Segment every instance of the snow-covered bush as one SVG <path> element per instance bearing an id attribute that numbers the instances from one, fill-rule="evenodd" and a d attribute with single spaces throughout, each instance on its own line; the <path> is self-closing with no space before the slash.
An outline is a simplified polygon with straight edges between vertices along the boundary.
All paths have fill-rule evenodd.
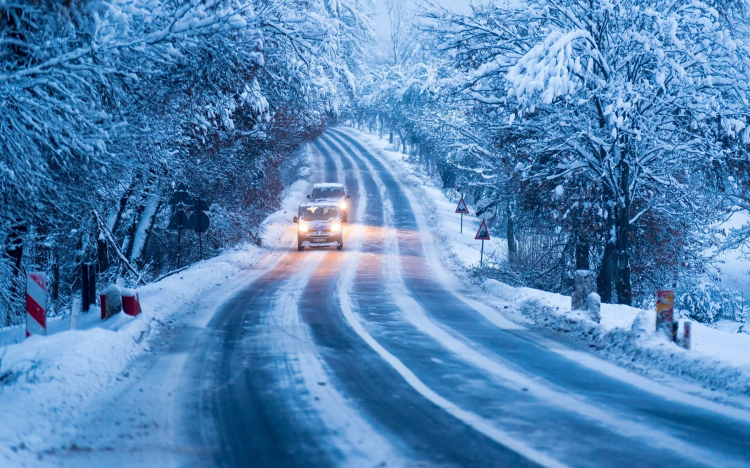
<path id="1" fill-rule="evenodd" d="M 736 320 L 740 325 L 737 332 L 740 333 L 747 333 L 746 327 L 748 316 L 748 304 L 744 300 L 743 296 L 743 301 L 741 305 L 737 308 L 735 316 Z"/>
<path id="2" fill-rule="evenodd" d="M 701 323 L 713 323 L 720 319 L 740 321 L 741 315 L 747 306 L 741 296 L 725 288 L 709 282 L 703 282 L 692 287 L 678 296 L 676 307 L 684 316 Z"/>

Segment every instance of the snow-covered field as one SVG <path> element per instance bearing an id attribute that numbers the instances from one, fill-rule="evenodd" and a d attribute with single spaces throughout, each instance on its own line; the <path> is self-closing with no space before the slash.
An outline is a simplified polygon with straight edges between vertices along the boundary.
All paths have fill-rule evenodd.
<path id="1" fill-rule="evenodd" d="M 268 216 L 264 222 L 263 246 L 247 245 L 225 252 L 214 258 L 200 262 L 183 271 L 138 289 L 144 313 L 135 318 L 120 314 L 104 322 L 100 322 L 98 309 L 80 316 L 77 330 L 69 331 L 69 316 L 49 322 L 48 336 L 23 339 L 25 332 L 23 328 L 0 329 L 0 412 L 2 419 L 0 426 L 0 466 L 20 466 L 30 453 L 38 453 L 48 447 L 58 447 L 65 443 L 71 423 L 79 418 L 87 402 L 111 385 L 134 359 L 149 349 L 150 342 L 159 336 L 161 327 L 171 316 L 193 308 L 200 298 L 223 289 L 230 292 L 232 279 L 256 264 L 283 236 L 298 205 L 305 197 L 309 182 L 300 180 L 289 187 L 280 210 Z"/>
<path id="2" fill-rule="evenodd" d="M 527 288 L 515 288 L 489 278 L 478 286 L 484 298 L 515 321 L 531 327 L 553 331 L 567 336 L 582 346 L 587 346 L 598 354 L 657 380 L 714 399 L 750 407 L 750 335 L 733 333 L 696 323 L 692 323 L 693 345 L 691 350 L 686 350 L 655 333 L 655 311 L 612 304 L 602 304 L 600 324 L 595 323 L 581 312 L 571 311 L 570 297 Z M 404 154 L 392 151 L 389 144 L 373 135 L 362 134 L 398 172 L 403 181 L 416 196 L 428 217 L 433 236 L 442 247 L 443 260 L 454 273 L 469 283 L 468 270 L 479 263 L 481 242 L 473 239 L 481 219 L 465 214 L 463 234 L 460 233 L 460 216 L 455 211 L 458 199 L 450 200 L 423 171 L 409 162 Z M 504 252 L 505 240 L 494 236 L 490 241 L 485 241 L 485 256 Z M 742 262 L 729 260 L 726 266 L 736 267 L 732 281 L 741 282 Z"/>

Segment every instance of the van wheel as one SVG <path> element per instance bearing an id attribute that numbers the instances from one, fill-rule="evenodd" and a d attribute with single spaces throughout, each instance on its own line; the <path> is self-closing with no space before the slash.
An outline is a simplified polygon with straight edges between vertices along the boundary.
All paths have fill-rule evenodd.
<path id="1" fill-rule="evenodd" d="M 337 248 L 339 251 L 343 250 L 344 245 L 343 244 L 343 237 L 339 242 Z"/>
<path id="2" fill-rule="evenodd" d="M 298 251 L 302 251 L 306 248 L 305 247 L 298 243 Z"/>

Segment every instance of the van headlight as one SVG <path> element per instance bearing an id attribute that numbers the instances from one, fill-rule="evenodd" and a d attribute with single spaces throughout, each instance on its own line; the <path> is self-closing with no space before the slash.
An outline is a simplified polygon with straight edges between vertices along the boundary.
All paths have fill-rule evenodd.
<path id="1" fill-rule="evenodd" d="M 339 223 L 333 223 L 331 226 L 331 231 L 334 232 L 340 232 L 341 230 L 341 224 Z"/>
<path id="2" fill-rule="evenodd" d="M 346 209 L 348 205 L 347 205 L 346 201 L 342 201 L 340 204 L 340 208 L 343 210 L 345 210 Z"/>
<path id="3" fill-rule="evenodd" d="M 306 233 L 309 231 L 309 228 L 307 224 L 305 223 L 299 223 L 299 232 Z"/>

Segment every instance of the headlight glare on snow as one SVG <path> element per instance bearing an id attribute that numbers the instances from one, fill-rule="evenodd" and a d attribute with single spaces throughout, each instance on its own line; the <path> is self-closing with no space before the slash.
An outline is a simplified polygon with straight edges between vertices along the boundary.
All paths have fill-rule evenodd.
<path id="1" fill-rule="evenodd" d="M 339 223 L 333 223 L 331 227 L 331 231 L 334 232 L 340 232 L 341 230 L 341 224 Z"/>
<path id="2" fill-rule="evenodd" d="M 307 224 L 305 223 L 299 223 L 299 232 L 305 233 L 309 231 L 309 228 Z"/>

